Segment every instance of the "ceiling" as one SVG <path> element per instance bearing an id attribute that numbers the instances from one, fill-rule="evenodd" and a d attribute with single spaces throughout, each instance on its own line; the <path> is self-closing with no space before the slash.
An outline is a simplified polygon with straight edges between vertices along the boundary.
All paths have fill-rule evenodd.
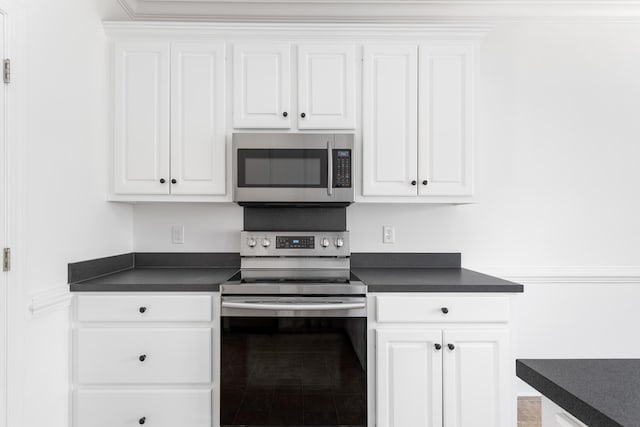
<path id="1" fill-rule="evenodd" d="M 249 21 L 272 22 L 409 22 L 455 20 L 543 19 L 606 20 L 640 22 L 640 0 L 113 0 L 119 2 L 130 18 L 138 20 L 245 22 Z"/>

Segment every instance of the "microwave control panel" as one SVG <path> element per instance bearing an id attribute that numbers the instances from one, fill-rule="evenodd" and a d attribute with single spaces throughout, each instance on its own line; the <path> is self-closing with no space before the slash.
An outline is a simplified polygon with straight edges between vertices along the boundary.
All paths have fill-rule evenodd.
<path id="1" fill-rule="evenodd" d="M 333 188 L 351 188 L 351 149 L 334 149 L 332 152 L 333 160 Z"/>

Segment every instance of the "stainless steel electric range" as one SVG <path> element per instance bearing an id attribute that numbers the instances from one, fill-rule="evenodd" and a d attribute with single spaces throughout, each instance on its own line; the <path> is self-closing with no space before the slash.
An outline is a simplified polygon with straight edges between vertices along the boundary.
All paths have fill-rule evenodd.
<path id="1" fill-rule="evenodd" d="M 241 272 L 236 279 L 221 285 L 221 426 L 354 426 L 363 427 L 367 426 L 366 395 L 366 286 L 350 274 L 349 232 L 272 232 L 246 231 L 241 234 Z"/>

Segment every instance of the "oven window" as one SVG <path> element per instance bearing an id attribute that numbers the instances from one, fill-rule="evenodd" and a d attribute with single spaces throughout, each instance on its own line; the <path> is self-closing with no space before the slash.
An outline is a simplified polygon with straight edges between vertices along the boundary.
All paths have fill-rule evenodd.
<path id="1" fill-rule="evenodd" d="M 366 318 L 272 318 L 222 317 L 221 356 L 221 426 L 348 426 L 367 427 L 366 397 Z"/>
<path id="2" fill-rule="evenodd" d="M 327 151 L 318 149 L 238 149 L 238 174 L 237 178 L 239 187 L 266 187 L 303 188 L 327 188 Z"/>

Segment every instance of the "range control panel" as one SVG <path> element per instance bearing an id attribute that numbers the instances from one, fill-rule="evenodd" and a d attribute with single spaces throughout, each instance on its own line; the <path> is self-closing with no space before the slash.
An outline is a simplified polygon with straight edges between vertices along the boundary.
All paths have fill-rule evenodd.
<path id="1" fill-rule="evenodd" d="M 304 232 L 244 231 L 241 233 L 240 252 L 241 256 L 275 256 L 279 257 L 286 256 L 321 256 L 344 257 L 350 255 L 349 244 L 349 231 L 335 232 Z"/>
<path id="2" fill-rule="evenodd" d="M 315 240 L 314 236 L 276 236 L 276 249 L 315 249 Z"/>
<path id="3" fill-rule="evenodd" d="M 352 186 L 351 181 L 351 150 L 347 149 L 335 149 L 332 151 L 333 171 L 333 188 L 349 188 Z"/>

